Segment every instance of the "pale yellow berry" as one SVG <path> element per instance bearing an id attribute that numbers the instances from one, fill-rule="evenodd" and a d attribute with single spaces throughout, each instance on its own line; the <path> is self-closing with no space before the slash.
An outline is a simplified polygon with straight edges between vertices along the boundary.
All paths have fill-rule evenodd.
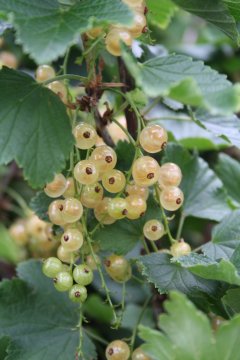
<path id="1" fill-rule="evenodd" d="M 159 178 L 160 167 L 156 160 L 153 158 L 149 156 L 143 156 L 139 158 L 133 163 L 132 175 L 134 180 L 137 185 L 142 186 L 150 186 L 157 182 Z"/>
<path id="2" fill-rule="evenodd" d="M 181 170 L 178 165 L 177 165 L 174 163 L 165 163 L 165 164 L 161 166 L 160 170 L 159 179 L 158 181 L 161 188 L 173 186 L 178 186 L 181 182 L 182 178 L 182 174 Z"/>
<path id="3" fill-rule="evenodd" d="M 51 66 L 47 65 L 42 65 L 38 67 L 36 71 L 36 79 L 38 82 L 42 82 L 50 79 L 56 76 L 55 70 Z"/>
<path id="4" fill-rule="evenodd" d="M 120 56 L 121 54 L 121 41 L 127 45 L 127 46 L 131 46 L 133 41 L 131 33 L 127 30 L 123 28 L 115 27 L 117 28 L 112 28 L 107 35 L 105 41 L 108 52 L 115 56 Z"/>
<path id="5" fill-rule="evenodd" d="M 73 130 L 73 134 L 75 139 L 75 144 L 77 148 L 82 149 L 89 149 L 95 145 L 97 141 L 97 134 L 95 129 L 92 125 L 85 123 L 81 123 L 76 126 L 75 126 Z"/>
<path id="6" fill-rule="evenodd" d="M 44 192 L 50 197 L 55 198 L 59 197 L 62 195 L 63 195 L 67 188 L 67 181 L 64 175 L 62 174 L 56 174 L 51 182 L 47 184 L 45 188 L 44 187 Z"/>
<path id="7" fill-rule="evenodd" d="M 145 223 L 143 230 L 144 235 L 148 240 L 155 241 L 159 239 L 163 236 L 165 232 L 164 225 L 159 221 L 155 219 L 151 220 L 150 220 Z"/>
<path id="8" fill-rule="evenodd" d="M 179 209 L 182 205 L 184 200 L 184 196 L 183 193 L 180 188 L 172 186 L 173 187 L 167 187 L 162 190 L 160 194 L 160 202 L 162 206 L 165 210 L 171 211 L 175 211 Z"/>
<path id="9" fill-rule="evenodd" d="M 146 127 L 141 131 L 139 139 L 141 147 L 147 152 L 150 153 L 155 153 L 159 152 L 165 148 L 167 144 L 168 139 L 168 135 L 165 129 L 159 125 L 155 124 L 156 125 L 150 125 Z"/>
<path id="10" fill-rule="evenodd" d="M 111 198 L 105 197 L 94 209 L 94 214 L 97 220 L 101 223 L 105 225 L 108 225 L 113 224 L 116 220 L 109 215 L 108 211 L 108 207 L 109 203 L 111 200 Z"/>
<path id="11" fill-rule="evenodd" d="M 66 86 L 61 82 L 59 81 L 54 81 L 47 85 L 47 87 L 57 95 L 58 95 L 60 99 L 61 99 L 63 103 L 67 104 L 68 102 L 68 95 Z"/>
<path id="12" fill-rule="evenodd" d="M 132 220 L 137 219 L 141 216 L 143 216 L 147 208 L 147 204 L 145 200 L 137 195 L 131 195 L 126 197 L 127 207 L 127 212 L 126 214 L 127 218 Z"/>
<path id="13" fill-rule="evenodd" d="M 172 256 L 177 257 L 179 257 L 190 254 L 191 252 L 191 248 L 189 244 L 187 243 L 183 240 L 183 239 L 173 244 L 170 249 Z"/>

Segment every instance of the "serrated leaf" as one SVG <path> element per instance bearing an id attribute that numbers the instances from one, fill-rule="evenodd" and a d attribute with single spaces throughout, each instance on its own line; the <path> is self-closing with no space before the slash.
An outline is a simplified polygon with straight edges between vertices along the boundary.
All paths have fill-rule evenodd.
<path id="1" fill-rule="evenodd" d="M 191 155 L 188 151 L 179 145 L 175 144 L 171 144 L 167 146 L 163 159 L 163 163 L 170 162 L 174 162 L 181 168 L 183 175 L 183 179 L 180 187 L 181 187 L 184 193 L 184 201 L 182 209 L 184 216 L 191 216 L 219 221 L 227 214 L 231 211 L 227 203 L 227 199 L 225 191 L 221 182 L 203 159 L 195 155 Z"/>
<path id="2" fill-rule="evenodd" d="M 240 109 L 240 85 L 233 85 L 227 80 L 225 75 L 221 75 L 209 67 L 204 65 L 202 61 L 194 61 L 189 57 L 181 55 L 173 55 L 161 57 L 155 57 L 143 63 L 138 63 L 129 50 L 125 49 L 122 56 L 129 71 L 134 78 L 138 86 L 150 97 L 164 96 L 172 98 L 185 104 L 205 107 L 210 112 L 214 114 L 230 114 Z M 189 86 L 191 86 L 191 90 L 189 93 Z"/>
<path id="3" fill-rule="evenodd" d="M 19 275 L 21 279 L 17 279 L 2 282 L 0 286 L 0 336 L 10 336 L 12 340 L 8 352 L 7 360 L 47 360 L 56 358 L 59 360 L 72 360 L 75 355 L 79 340 L 78 317 L 78 307 L 74 304 L 70 302 L 67 295 L 56 291 L 53 286 L 52 281 L 42 274 L 40 261 L 31 260 L 20 265 L 18 269 Z M 96 359 L 96 355 L 94 345 L 84 333 L 83 346 L 86 360 Z"/>
<path id="4" fill-rule="evenodd" d="M 236 160 L 229 156 L 225 154 L 219 154 L 219 156 L 217 164 L 215 168 L 215 170 L 219 177 L 222 181 L 230 197 L 233 199 L 237 206 L 240 206 L 240 190 L 239 186 L 240 180 L 240 165 L 239 161 Z"/>
<path id="5" fill-rule="evenodd" d="M 217 359 L 226 360 L 238 360 L 239 358 L 239 343 L 240 321 L 240 315 L 238 315 L 230 321 L 225 323 L 220 326 L 216 334 L 216 357 Z"/>
<path id="6" fill-rule="evenodd" d="M 137 260 L 141 267 L 143 276 L 146 276 L 149 282 L 153 283 L 160 293 L 167 293 L 172 290 L 177 290 L 194 297 L 194 293 L 198 293 L 203 292 L 208 294 L 212 294 L 215 290 L 216 284 L 214 281 L 208 281 L 192 274 L 191 272 L 183 268 L 179 265 L 171 262 L 171 256 L 167 254 L 159 253 L 152 253 L 154 254 L 146 255 L 141 257 Z"/>
<path id="7" fill-rule="evenodd" d="M 16 264 L 19 259 L 19 249 L 18 247 L 11 237 L 8 231 L 4 226 L 3 224 L 0 224 L 0 259 L 2 259 Z"/>
<path id="8" fill-rule="evenodd" d="M 29 205 L 30 207 L 39 218 L 45 221 L 47 221 L 49 220 L 48 215 L 48 208 L 52 201 L 53 201 L 52 198 L 48 197 L 45 193 L 44 191 L 40 191 L 32 198 Z"/>
<path id="9" fill-rule="evenodd" d="M 191 255 L 185 256 L 179 258 L 173 259 L 173 262 L 178 264 L 184 268 L 187 269 L 194 274 L 205 279 L 222 281 L 232 285 L 240 285 L 240 276 L 236 268 L 233 263 L 227 260 L 223 259 L 218 262 L 203 255 L 199 254 L 192 253 Z"/>
<path id="10" fill-rule="evenodd" d="M 157 26 L 158 26 L 163 29 L 167 28 L 173 16 L 177 9 L 176 5 L 170 0 L 160 0 L 162 1 L 154 0 L 147 0 L 146 4 L 149 11 L 148 16 L 150 22 Z"/>
<path id="11" fill-rule="evenodd" d="M 239 43 L 239 34 L 237 28 L 236 22 L 233 16 L 234 8 L 230 5 L 232 1 L 226 0 L 214 0 L 214 2 L 211 0 L 173 0 L 177 5 L 181 7 L 185 10 L 204 19 L 205 20 L 216 26 L 227 35 L 235 41 Z"/>
<path id="12" fill-rule="evenodd" d="M 23 167 L 24 175 L 33 187 L 41 187 L 53 178 L 54 174 L 60 172 L 64 167 L 72 147 L 73 143 L 73 139 L 69 122 L 65 107 L 58 97 L 50 90 L 37 83 L 28 75 L 21 72 L 4 68 L 0 73 L 0 91 L 1 95 L 0 102 L 0 163 L 5 164 L 15 159 L 21 168 Z"/>
<path id="13" fill-rule="evenodd" d="M 202 247 L 204 254 L 211 258 L 215 260 L 223 258 L 224 259 L 229 259 L 232 255 L 234 251 L 240 244 L 240 210 L 233 212 L 224 218 L 221 223 L 215 226 L 213 230 L 211 243 L 210 241 Z"/>
<path id="14" fill-rule="evenodd" d="M 170 301 L 165 301 L 165 307 L 167 314 L 160 315 L 159 322 L 160 327 L 171 341 L 174 346 L 176 355 L 176 360 L 192 360 L 194 359 L 199 360 L 214 359 L 214 352 L 211 328 L 208 320 L 206 316 L 195 308 L 193 304 L 189 301 L 186 298 L 183 294 L 174 292 L 170 294 Z"/>
<path id="15" fill-rule="evenodd" d="M 17 31 L 18 41 L 23 44 L 25 52 L 29 53 L 36 62 L 41 64 L 50 62 L 63 55 L 69 45 L 77 43 L 80 34 L 91 28 L 93 24 L 110 23 L 115 23 L 130 24 L 132 20 L 132 14 L 129 8 L 120 0 L 85 0 L 77 1 L 75 5 L 64 8 L 62 8 L 58 0 L 41 0 L 41 2 L 34 0 L 30 2 L 27 0 L 9 0 L 11 1 L 0 0 L 0 7 L 2 11 L 13 13 L 12 21 Z M 38 41 L 36 41 L 36 33 L 38 37 Z"/>

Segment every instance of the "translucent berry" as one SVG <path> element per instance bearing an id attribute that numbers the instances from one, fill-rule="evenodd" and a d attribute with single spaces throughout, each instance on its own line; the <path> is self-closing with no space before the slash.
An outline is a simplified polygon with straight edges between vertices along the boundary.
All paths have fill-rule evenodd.
<path id="1" fill-rule="evenodd" d="M 160 167 L 155 159 L 151 157 L 147 156 L 143 156 L 139 158 L 133 163 L 132 175 L 134 180 L 137 185 L 142 186 L 150 186 L 157 182 L 159 178 L 159 175 Z"/>
<path id="2" fill-rule="evenodd" d="M 78 230 L 73 228 L 68 228 L 63 234 L 61 238 L 61 243 L 65 250 L 68 251 L 76 251 L 80 249 L 83 243 L 83 237 L 82 233 Z"/>
<path id="3" fill-rule="evenodd" d="M 62 262 L 69 263 L 69 265 L 74 257 L 73 254 L 73 252 L 67 251 L 61 244 L 58 248 L 57 252 L 57 256 Z"/>
<path id="4" fill-rule="evenodd" d="M 66 180 L 66 189 L 64 193 L 63 192 L 63 197 L 67 198 L 70 197 L 74 197 L 75 195 L 75 188 L 74 179 L 72 177 L 68 177 Z"/>
<path id="5" fill-rule="evenodd" d="M 15 242 L 19 245 L 22 246 L 27 244 L 29 239 L 29 235 L 28 234 L 25 220 L 18 220 L 18 221 L 11 225 L 11 226 L 9 229 L 9 231 L 10 235 Z"/>
<path id="6" fill-rule="evenodd" d="M 179 209 L 182 205 L 184 200 L 184 196 L 183 193 L 180 188 L 172 186 L 173 187 L 167 187 L 162 190 L 160 196 L 160 200 L 162 207 L 166 210 L 171 211 L 175 211 Z"/>
<path id="7" fill-rule="evenodd" d="M 74 198 L 67 198 L 64 203 L 63 216 L 64 221 L 67 223 L 72 223 L 76 222 L 82 217 L 83 211 L 83 207 L 80 201 Z"/>
<path id="8" fill-rule="evenodd" d="M 77 148 L 82 149 L 89 149 L 95 145 L 97 140 L 97 134 L 95 129 L 92 125 L 85 123 L 79 123 L 73 130 L 73 134 L 75 139 L 76 145 Z"/>
<path id="9" fill-rule="evenodd" d="M 179 257 L 190 254 L 191 252 L 191 248 L 189 244 L 187 243 L 182 239 L 181 240 L 173 244 L 170 249 L 172 256 L 177 257 Z"/>
<path id="10" fill-rule="evenodd" d="M 44 191 L 49 197 L 54 198 L 60 197 L 66 191 L 67 187 L 67 181 L 64 175 L 60 174 L 56 174 L 52 182 L 48 183 L 44 189 Z"/>
<path id="11" fill-rule="evenodd" d="M 16 69 L 18 66 L 18 61 L 15 55 L 12 53 L 8 51 L 1 51 L 0 56 L 0 68 L 2 67 L 1 65 L 3 65 L 7 67 L 12 69 Z"/>
<path id="12" fill-rule="evenodd" d="M 126 199 L 120 198 L 121 197 L 117 197 L 111 199 L 108 204 L 108 214 L 109 214 L 111 218 L 117 219 L 121 219 L 127 216 L 127 203 Z"/>
<path id="13" fill-rule="evenodd" d="M 55 288 L 59 291 L 62 292 L 70 290 L 73 284 L 73 279 L 70 273 L 65 271 L 62 271 L 58 273 L 54 279 L 53 278 Z"/>
<path id="14" fill-rule="evenodd" d="M 182 174 L 181 170 L 178 165 L 177 165 L 174 163 L 166 163 L 160 167 L 160 168 L 159 180 L 158 181 L 161 188 L 173 186 L 179 186 L 179 185 L 181 182 L 182 178 Z"/>
<path id="15" fill-rule="evenodd" d="M 155 241 L 159 239 L 164 235 L 165 231 L 164 226 L 162 223 L 155 219 L 151 220 L 150 220 L 145 223 L 143 230 L 144 235 L 148 240 Z"/>
<path id="16" fill-rule="evenodd" d="M 73 277 L 76 283 L 80 284 L 85 286 L 90 284 L 93 280 L 93 273 L 91 269 L 86 264 L 83 264 L 76 266 L 73 272 Z"/>
<path id="17" fill-rule="evenodd" d="M 147 24 L 146 18 L 142 11 L 135 11 L 134 16 L 134 24 L 130 27 L 128 29 L 131 34 L 134 38 L 136 38 L 142 35 L 143 31 Z"/>
<path id="18" fill-rule="evenodd" d="M 97 269 L 97 265 L 100 265 L 101 264 L 101 260 L 97 254 L 96 253 L 94 258 L 92 255 L 88 255 L 86 258 L 86 262 L 89 268 L 93 271 Z"/>
<path id="19" fill-rule="evenodd" d="M 115 255 L 114 254 L 106 258 L 104 262 L 106 271 L 111 278 L 115 281 L 121 283 L 128 281 L 131 277 L 132 273 L 131 266 L 128 260 L 121 256 Z"/>
<path id="20" fill-rule="evenodd" d="M 84 206 L 88 208 L 94 208 L 100 203 L 103 198 L 103 189 L 102 185 L 98 183 L 94 183 L 94 184 L 84 186 L 81 195 L 81 201 L 83 205 Z"/>
<path id="21" fill-rule="evenodd" d="M 54 200 L 50 205 L 48 209 L 48 215 L 51 222 L 56 225 L 63 226 L 65 223 L 63 216 L 64 204 L 64 200 Z"/>
<path id="22" fill-rule="evenodd" d="M 101 175 L 107 171 L 112 170 L 115 166 L 117 162 L 117 156 L 115 152 L 111 147 L 104 145 L 103 145 L 94 149 L 91 155 L 90 159 L 95 161 L 98 167 L 100 175 Z"/>
<path id="23" fill-rule="evenodd" d="M 108 345 L 105 353 L 107 360 L 128 360 L 130 356 L 130 349 L 127 343 L 123 341 L 119 340 L 115 340 Z"/>
<path id="24" fill-rule="evenodd" d="M 97 27 L 93 28 L 87 31 L 86 33 L 89 38 L 94 39 L 100 36 L 103 32 L 103 28 L 101 27 Z"/>
<path id="25" fill-rule="evenodd" d="M 50 79 L 56 76 L 55 70 L 51 66 L 47 65 L 42 65 L 38 67 L 36 71 L 36 79 L 38 82 L 42 82 Z"/>
<path id="26" fill-rule="evenodd" d="M 106 45 L 106 49 L 107 49 L 109 53 L 115 56 L 120 56 L 121 54 L 121 41 L 125 43 L 127 46 L 131 46 L 133 41 L 131 33 L 127 30 L 123 28 L 115 27 L 117 28 L 112 28 L 107 35 L 105 41 Z"/>
<path id="27" fill-rule="evenodd" d="M 126 186 L 126 190 L 125 192 L 127 196 L 132 195 L 136 195 L 143 198 L 143 199 L 147 200 L 149 193 L 149 189 L 146 187 L 141 186 L 137 185 L 133 182 L 132 182 Z"/>
<path id="28" fill-rule="evenodd" d="M 151 360 L 150 357 L 147 356 L 141 348 L 140 346 L 139 348 L 135 349 L 133 353 L 132 354 L 132 360 Z"/>
<path id="29" fill-rule="evenodd" d="M 127 215 L 126 213 L 127 218 L 132 220 L 137 219 L 141 216 L 143 216 L 147 208 L 147 204 L 145 200 L 137 195 L 133 195 L 126 197 L 127 205 Z"/>
<path id="30" fill-rule="evenodd" d="M 29 217 L 26 223 L 27 230 L 29 235 L 35 238 L 41 240 L 43 237 L 47 237 L 45 235 L 45 231 L 47 224 L 47 223 L 42 220 L 36 215 L 31 215 L 33 216 Z"/>
<path id="31" fill-rule="evenodd" d="M 126 184 L 126 179 L 124 175 L 121 171 L 113 169 L 103 174 L 102 178 L 102 182 L 103 186 L 108 192 L 113 193 L 117 193 L 123 190 Z"/>
<path id="32" fill-rule="evenodd" d="M 90 159 L 88 160 L 83 160 L 77 163 L 74 169 L 74 176 L 76 180 L 82 184 L 86 185 L 96 183 L 99 177 L 99 173 L 98 168 L 95 161 L 93 161 Z"/>
<path id="33" fill-rule="evenodd" d="M 58 95 L 60 99 L 61 99 L 63 103 L 67 104 L 68 102 L 68 96 L 67 89 L 63 83 L 59 81 L 54 81 L 47 85 L 47 87 L 57 95 Z"/>
<path id="34" fill-rule="evenodd" d="M 105 197 L 94 209 L 94 214 L 97 220 L 102 223 L 102 224 L 107 225 L 113 224 L 116 220 L 109 215 L 108 211 L 108 207 L 109 203 L 111 200 L 111 198 Z"/>
<path id="35" fill-rule="evenodd" d="M 84 303 L 87 298 L 87 291 L 86 287 L 78 284 L 72 286 L 69 292 L 69 296 L 70 300 L 71 300 L 76 303 Z"/>
<path id="36" fill-rule="evenodd" d="M 48 277 L 53 278 L 57 276 L 57 274 L 63 270 L 63 267 L 61 262 L 58 258 L 52 257 L 51 257 L 47 259 L 43 262 L 42 270 L 44 274 Z"/>
<path id="37" fill-rule="evenodd" d="M 140 144 L 145 151 L 151 153 L 155 153 L 159 152 L 165 148 L 168 140 L 168 135 L 165 129 L 159 125 L 149 125 L 142 130 L 139 138 Z"/>

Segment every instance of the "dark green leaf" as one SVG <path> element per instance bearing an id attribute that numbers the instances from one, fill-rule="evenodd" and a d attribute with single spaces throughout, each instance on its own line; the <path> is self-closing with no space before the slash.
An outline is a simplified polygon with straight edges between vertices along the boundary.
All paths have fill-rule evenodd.
<path id="1" fill-rule="evenodd" d="M 7 163 L 15 159 L 20 166 L 24 168 L 24 176 L 30 182 L 33 187 L 41 187 L 53 178 L 54 174 L 62 170 L 69 155 L 73 142 L 69 121 L 65 107 L 58 97 L 50 90 L 37 83 L 29 76 L 20 72 L 4 68 L 0 73 L 0 91 L 1 95 L 0 102 L 0 163 Z"/>
<path id="2" fill-rule="evenodd" d="M 126 141 L 118 141 L 118 142 L 115 149 L 117 156 L 117 168 L 122 171 L 128 171 L 131 167 L 135 152 L 135 150 L 132 144 L 131 144 Z"/>
<path id="3" fill-rule="evenodd" d="M 216 334 L 216 357 L 217 359 L 230 360 L 238 360 L 239 358 L 239 342 L 240 320 L 240 316 L 238 315 L 230 321 L 225 323 L 221 325 Z"/>
<path id="4" fill-rule="evenodd" d="M 7 350 L 11 340 L 9 337 L 5 336 L 0 338 L 0 358 L 1 360 L 5 360 L 7 356 Z"/>
<path id="5" fill-rule="evenodd" d="M 238 313 L 240 313 L 240 300 L 239 302 L 240 296 L 240 288 L 236 288 L 234 289 L 229 289 L 224 296 L 223 295 L 222 301 L 225 306 L 227 310 L 230 315 L 234 315 Z"/>
<path id="6" fill-rule="evenodd" d="M 36 214 L 39 218 L 45 221 L 47 221 L 49 220 L 47 212 L 48 212 L 48 208 L 52 201 L 52 198 L 48 197 L 45 193 L 44 191 L 40 191 L 32 198 L 29 205 L 30 207 Z"/>

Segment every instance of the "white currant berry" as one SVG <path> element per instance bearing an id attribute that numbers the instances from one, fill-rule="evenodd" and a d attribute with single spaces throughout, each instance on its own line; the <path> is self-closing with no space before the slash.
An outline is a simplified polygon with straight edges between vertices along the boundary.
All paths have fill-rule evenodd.
<path id="1" fill-rule="evenodd" d="M 82 265 L 77 265 L 74 269 L 73 273 L 73 277 L 76 283 L 77 283 L 84 286 L 86 286 L 93 282 L 93 273 L 91 269 L 85 264 L 80 264 Z"/>
<path id="2" fill-rule="evenodd" d="M 177 165 L 174 163 L 166 163 L 160 167 L 160 168 L 159 180 L 158 181 L 161 188 L 173 186 L 179 186 L 179 185 L 181 182 L 182 178 L 182 174 L 181 170 L 178 165 Z"/>
<path id="3" fill-rule="evenodd" d="M 75 165 L 74 170 L 74 176 L 76 180 L 82 184 L 86 185 L 96 183 L 99 177 L 99 171 L 95 161 L 94 161 L 90 159 L 88 160 L 84 160 L 80 161 Z"/>
<path id="4" fill-rule="evenodd" d="M 68 251 L 61 245 L 60 245 L 57 250 L 57 257 L 63 262 L 68 263 L 70 264 L 72 260 L 73 258 L 74 260 L 74 256 L 73 252 L 69 251 Z"/>
<path id="5" fill-rule="evenodd" d="M 108 214 L 109 214 L 111 218 L 117 219 L 121 219 L 127 216 L 127 203 L 126 199 L 120 198 L 121 197 L 117 197 L 111 199 L 108 204 Z"/>
<path id="6" fill-rule="evenodd" d="M 132 220 L 137 219 L 142 216 L 143 216 L 147 208 L 147 204 L 145 200 L 137 195 L 131 195 L 126 197 L 127 207 L 127 215 L 126 213 L 127 218 Z"/>
<path id="7" fill-rule="evenodd" d="M 134 16 L 134 22 L 132 26 L 128 28 L 129 31 L 134 38 L 136 38 L 142 35 L 143 31 L 147 24 L 146 18 L 142 11 L 135 11 Z"/>
<path id="8" fill-rule="evenodd" d="M 63 197 L 67 198 L 70 197 L 74 197 L 75 195 L 75 186 L 74 179 L 72 177 L 68 177 L 66 180 L 66 189 L 64 193 L 63 192 Z"/>
<path id="9" fill-rule="evenodd" d="M 36 79 L 38 82 L 42 82 L 50 79 L 56 76 L 55 70 L 51 66 L 47 65 L 42 65 L 38 67 L 36 71 Z"/>
<path id="10" fill-rule="evenodd" d="M 95 254 L 94 258 L 92 255 L 88 255 L 86 258 L 86 263 L 91 270 L 93 271 L 97 269 L 97 265 L 101 265 L 101 260 L 97 254 Z"/>
<path id="11" fill-rule="evenodd" d="M 91 29 L 86 32 L 87 36 L 92 39 L 94 39 L 100 36 L 103 32 L 103 28 L 101 27 L 95 27 Z"/>
<path id="12" fill-rule="evenodd" d="M 44 189 L 45 194 L 52 198 L 56 198 L 62 196 L 66 190 L 67 188 L 67 181 L 64 175 L 60 174 L 56 174 L 54 177 L 54 179 L 49 183 L 48 183 Z"/>
<path id="13" fill-rule="evenodd" d="M 94 149 L 91 155 L 90 159 L 96 162 L 97 165 L 99 170 L 100 175 L 101 175 L 107 171 L 112 170 L 115 166 L 117 162 L 117 156 L 115 151 L 110 147 L 106 145 L 102 145 Z"/>
<path id="14" fill-rule="evenodd" d="M 179 257 L 190 254 L 191 252 L 191 248 L 189 244 L 187 243 L 182 239 L 173 244 L 170 249 L 172 256 L 177 257 Z"/>
<path id="15" fill-rule="evenodd" d="M 47 223 L 42 220 L 36 215 L 33 215 L 29 217 L 26 222 L 27 231 L 29 235 L 39 240 L 41 240 L 43 237 L 46 238 L 45 232 L 47 225 Z"/>
<path id="16" fill-rule="evenodd" d="M 159 221 L 155 219 L 151 220 L 150 220 L 145 223 L 143 230 L 144 235 L 148 240 L 155 241 L 159 239 L 163 236 L 165 232 L 164 225 Z"/>
<path id="17" fill-rule="evenodd" d="M 60 271 L 53 280 L 54 281 L 54 285 L 56 289 L 57 290 L 61 292 L 68 291 L 72 287 L 73 283 L 73 279 L 70 273 L 65 271 Z"/>
<path id="18" fill-rule="evenodd" d="M 22 219 L 19 219 L 19 220 L 12 224 L 9 230 L 10 235 L 15 242 L 19 245 L 22 246 L 27 244 L 29 240 L 29 237 L 26 224 L 26 221 Z"/>
<path id="19" fill-rule="evenodd" d="M 127 196 L 132 195 L 136 195 L 146 200 L 148 199 L 149 193 L 149 189 L 146 187 L 140 186 L 136 184 L 133 182 L 132 182 L 126 186 L 126 190 L 125 192 Z"/>
<path id="20" fill-rule="evenodd" d="M 63 270 L 63 266 L 61 262 L 58 258 L 52 257 L 51 257 L 47 259 L 43 262 L 42 270 L 44 274 L 48 277 L 53 278 L 57 276 L 57 274 Z"/>
<path id="21" fill-rule="evenodd" d="M 141 348 L 141 347 L 137 348 L 136 348 L 132 354 L 132 360 L 151 360 L 150 357 L 148 357 L 145 353 Z"/>
<path id="22" fill-rule="evenodd" d="M 159 125 L 155 124 L 156 125 L 150 125 L 146 127 L 142 130 L 140 134 L 139 141 L 141 146 L 146 152 L 151 153 L 155 153 L 159 152 L 165 148 L 167 144 L 168 139 L 168 135 L 165 129 Z"/>
<path id="23" fill-rule="evenodd" d="M 68 198 L 64 201 L 63 218 L 66 223 L 73 223 L 78 221 L 82 217 L 83 211 L 83 207 L 80 201 L 74 198 Z"/>
<path id="24" fill-rule="evenodd" d="M 171 211 L 175 211 L 179 209 L 182 205 L 184 200 L 184 196 L 183 193 L 180 188 L 172 186 L 171 187 L 167 187 L 162 190 L 160 194 L 160 202 L 162 206 L 165 210 Z"/>
<path id="25" fill-rule="evenodd" d="M 121 41 L 125 43 L 127 46 L 131 46 L 133 41 L 131 33 L 127 30 L 123 28 L 115 27 L 110 30 L 106 37 L 105 41 L 106 45 L 106 49 L 107 49 L 109 53 L 115 56 L 120 56 L 121 54 Z"/>
<path id="26" fill-rule="evenodd" d="M 68 95 L 66 86 L 61 82 L 59 81 L 54 81 L 47 85 L 47 87 L 57 95 L 58 95 L 60 99 L 61 99 L 63 103 L 67 104 L 68 102 Z"/>
<path id="27" fill-rule="evenodd" d="M 50 205 L 48 209 L 48 215 L 51 222 L 56 225 L 63 226 L 65 223 L 63 216 L 64 204 L 65 204 L 64 200 L 54 200 Z"/>
<path id="28" fill-rule="evenodd" d="M 102 199 L 102 200 L 94 209 L 94 214 L 97 220 L 101 223 L 105 225 L 109 225 L 114 223 L 117 220 L 115 219 L 109 215 L 108 211 L 108 207 L 109 203 L 111 200 L 111 198 L 106 197 Z"/>
<path id="29" fill-rule="evenodd" d="M 133 178 L 136 184 L 140 186 L 150 186 L 157 182 L 159 178 L 159 175 L 160 167 L 156 160 L 153 158 L 149 156 L 143 156 L 139 158 L 133 163 L 132 174 Z"/>
<path id="30" fill-rule="evenodd" d="M 123 173 L 119 170 L 113 169 L 103 174 L 102 179 L 102 184 L 103 186 L 108 192 L 113 193 L 117 193 L 123 190 L 126 184 L 126 179 Z"/>
<path id="31" fill-rule="evenodd" d="M 81 232 L 77 229 L 72 228 L 68 228 L 63 234 L 61 238 L 61 243 L 65 250 L 68 251 L 76 251 L 80 249 L 83 244 L 83 236 Z"/>
<path id="32" fill-rule="evenodd" d="M 130 356 L 130 349 L 127 343 L 123 341 L 119 340 L 115 340 L 108 345 L 105 353 L 107 360 L 128 360 Z"/>
<path id="33" fill-rule="evenodd" d="M 74 127 L 73 132 L 73 133 L 75 140 L 76 147 L 80 149 L 89 149 L 95 145 L 97 141 L 97 134 L 95 129 L 92 125 L 85 123 L 81 123 Z"/>
<path id="34" fill-rule="evenodd" d="M 131 266 L 128 260 L 123 257 L 124 256 L 120 256 L 113 254 L 106 258 L 104 262 L 105 267 L 106 271 L 111 278 L 115 281 L 121 283 L 128 281 L 131 277 L 132 273 Z"/>
<path id="35" fill-rule="evenodd" d="M 12 69 L 17 69 L 18 65 L 18 61 L 16 56 L 12 53 L 8 51 L 1 51 L 0 56 L 0 63 L 2 66 L 0 66 L 0 67 L 5 66 Z"/>
<path id="36" fill-rule="evenodd" d="M 94 208 L 100 203 L 103 198 L 103 189 L 102 185 L 98 183 L 94 183 L 94 184 L 84 186 L 81 195 L 81 201 L 83 205 L 84 206 L 88 208 Z"/>
<path id="37" fill-rule="evenodd" d="M 86 287 L 78 284 L 74 284 L 69 291 L 69 296 L 70 300 L 71 300 L 76 303 L 82 303 L 86 301 L 87 297 L 87 291 Z"/>

